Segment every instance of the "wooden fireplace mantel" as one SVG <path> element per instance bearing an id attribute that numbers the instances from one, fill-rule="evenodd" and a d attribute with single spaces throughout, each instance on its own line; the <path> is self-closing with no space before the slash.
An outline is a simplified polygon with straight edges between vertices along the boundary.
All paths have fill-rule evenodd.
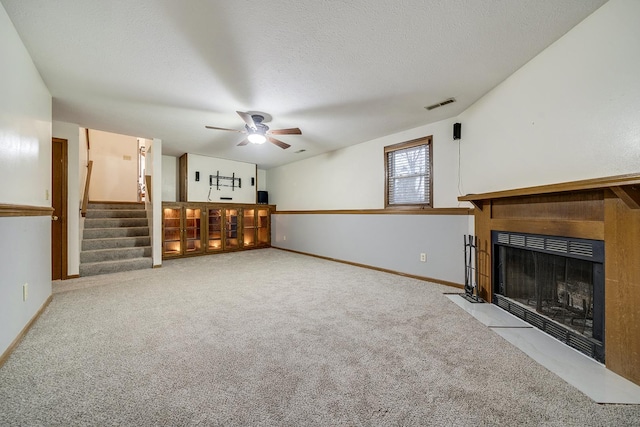
<path id="1" fill-rule="evenodd" d="M 457 199 L 474 203 L 475 233 L 478 239 L 478 286 L 480 294 L 486 301 L 491 301 L 493 293 L 493 279 L 491 231 L 500 231 L 539 234 L 598 240 L 603 240 L 605 247 L 605 363 L 607 368 L 640 385 L 640 289 L 640 201 L 640 173 L 569 182 L 462 196 Z"/>
<path id="2" fill-rule="evenodd" d="M 477 209 L 482 210 L 488 200 L 525 196 L 570 192 L 603 189 L 609 189 L 631 209 L 640 209 L 640 174 L 629 174 L 623 175 L 553 184 L 477 194 L 470 194 L 458 197 L 458 201 L 470 201 Z"/>

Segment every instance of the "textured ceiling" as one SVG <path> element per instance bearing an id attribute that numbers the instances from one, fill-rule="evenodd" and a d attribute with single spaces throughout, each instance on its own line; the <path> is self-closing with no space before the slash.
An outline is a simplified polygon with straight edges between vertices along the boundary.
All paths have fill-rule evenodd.
<path id="1" fill-rule="evenodd" d="M 84 127 L 142 137 L 163 139 L 163 154 L 178 155 L 188 152 L 254 163 L 266 169 L 457 115 L 606 2 L 602 0 L 359 0 L 184 0 L 1 0 L 53 96 L 53 120 L 76 123 Z M 301 127 L 303 135 L 279 137 L 293 146 L 285 151 L 271 144 L 236 147 L 242 134 L 204 129 L 206 125 L 242 129 L 243 123 L 235 111 L 260 110 L 272 115 L 271 128 Z M 422 108 L 454 96 L 458 102 L 430 111 Z"/>

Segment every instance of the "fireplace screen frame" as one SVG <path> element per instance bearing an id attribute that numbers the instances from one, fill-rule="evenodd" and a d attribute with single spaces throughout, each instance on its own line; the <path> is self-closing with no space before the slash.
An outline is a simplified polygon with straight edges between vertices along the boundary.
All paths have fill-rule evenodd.
<path id="1" fill-rule="evenodd" d="M 605 354 L 604 345 L 604 241 L 561 237 L 555 236 L 492 230 L 492 269 L 493 273 L 492 294 L 492 302 L 500 307 L 513 314 L 579 351 L 603 363 Z M 587 261 L 591 262 L 593 270 L 593 337 L 588 337 L 565 325 L 537 312 L 534 308 L 518 302 L 501 294 L 504 271 L 499 259 L 500 247 L 512 248 Z"/>

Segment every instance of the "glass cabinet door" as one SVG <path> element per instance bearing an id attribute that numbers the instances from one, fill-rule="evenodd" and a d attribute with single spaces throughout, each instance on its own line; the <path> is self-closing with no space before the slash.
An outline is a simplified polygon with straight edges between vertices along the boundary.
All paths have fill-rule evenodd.
<path id="1" fill-rule="evenodd" d="M 255 215 L 255 209 L 243 209 L 243 247 L 256 247 L 256 238 Z"/>
<path id="2" fill-rule="evenodd" d="M 269 245 L 270 241 L 269 213 L 269 209 L 257 209 L 257 223 L 256 227 L 257 235 L 257 244 L 262 246 L 263 245 Z"/>
<path id="3" fill-rule="evenodd" d="M 239 234 L 241 231 L 238 226 L 239 226 L 238 221 L 239 223 L 238 209 L 226 209 L 225 222 L 225 239 L 224 246 L 226 250 L 232 249 L 236 249 L 240 247 L 240 243 Z"/>
<path id="4" fill-rule="evenodd" d="M 221 251 L 223 248 L 222 236 L 223 234 L 223 224 L 222 209 L 208 209 L 208 224 L 207 247 L 207 251 Z"/>
<path id="5" fill-rule="evenodd" d="M 187 207 L 185 210 L 185 253 L 194 253 L 202 251 L 202 232 L 201 228 L 202 210 L 199 208 L 191 208 Z"/>
<path id="6" fill-rule="evenodd" d="M 177 256 L 182 254 L 181 233 L 181 213 L 182 209 L 179 207 L 174 208 L 163 208 L 163 256 Z"/>

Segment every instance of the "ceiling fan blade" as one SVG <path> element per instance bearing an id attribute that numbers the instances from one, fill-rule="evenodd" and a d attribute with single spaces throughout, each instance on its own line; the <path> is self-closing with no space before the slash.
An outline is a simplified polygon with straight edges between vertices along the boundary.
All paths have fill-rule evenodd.
<path id="1" fill-rule="evenodd" d="M 302 133 L 300 129 L 298 128 L 290 128 L 286 129 L 281 129 L 271 130 L 267 132 L 268 134 L 277 135 L 301 135 Z"/>
<path id="2" fill-rule="evenodd" d="M 249 144 L 250 141 L 246 138 L 244 140 L 237 144 L 237 146 L 244 146 L 248 144 Z"/>
<path id="3" fill-rule="evenodd" d="M 257 129 L 257 127 L 251 115 L 247 113 L 243 112 L 237 111 L 237 113 L 249 127 L 253 129 Z"/>
<path id="4" fill-rule="evenodd" d="M 267 136 L 267 139 L 272 143 L 278 146 L 283 149 L 286 149 L 290 147 L 290 145 L 283 142 L 279 140 L 269 136 Z"/>
<path id="5" fill-rule="evenodd" d="M 233 129 L 224 128 L 211 126 L 205 126 L 205 128 L 216 130 L 230 131 L 235 132 L 241 133 L 245 133 L 245 131 Z"/>

